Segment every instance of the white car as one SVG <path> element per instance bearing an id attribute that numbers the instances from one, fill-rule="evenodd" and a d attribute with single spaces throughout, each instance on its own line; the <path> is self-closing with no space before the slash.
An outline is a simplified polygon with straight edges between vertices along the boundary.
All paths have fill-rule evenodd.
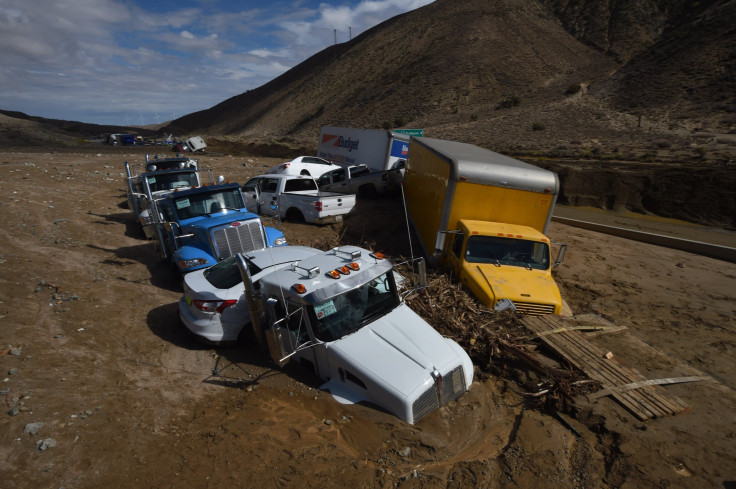
<path id="1" fill-rule="evenodd" d="M 316 178 L 329 171 L 341 169 L 341 167 L 321 158 L 312 156 L 300 156 L 290 161 L 279 164 L 267 170 L 266 173 L 272 174 L 275 173 L 289 175 L 307 175 Z"/>
<path id="2" fill-rule="evenodd" d="M 234 255 L 208 268 L 192 272 L 184 276 L 184 294 L 179 301 L 179 315 L 182 322 L 198 339 L 211 344 L 236 343 L 239 339 L 245 325 L 250 323 L 250 316 L 247 303 L 244 296 L 244 287 L 238 266 Z M 250 252 L 245 256 L 253 282 L 257 285 L 260 277 L 278 268 L 286 267 L 305 258 L 323 252 L 314 248 L 302 246 L 285 246 Z"/>

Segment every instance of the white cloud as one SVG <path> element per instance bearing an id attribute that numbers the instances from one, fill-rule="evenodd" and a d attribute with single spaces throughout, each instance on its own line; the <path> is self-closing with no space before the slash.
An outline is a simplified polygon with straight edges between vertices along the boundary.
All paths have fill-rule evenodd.
<path id="1" fill-rule="evenodd" d="M 2 0 L 0 7 L 0 50 L 4 58 L 0 65 L 0 109 L 23 111 L 31 115 L 88 122 L 122 124 L 125 111 L 134 114 L 140 112 L 151 123 L 157 111 L 163 120 L 175 113 L 179 116 L 210 107 L 232 96 L 260 86 L 334 42 L 334 29 L 338 29 L 338 42 L 347 41 L 348 26 L 352 27 L 353 37 L 383 20 L 431 2 L 427 0 L 397 0 L 363 1 L 351 7 L 324 2 L 316 9 L 308 8 L 304 1 L 295 0 L 288 9 L 272 7 L 268 0 L 259 1 L 257 7 L 238 11 L 217 10 L 219 3 L 208 3 L 201 0 L 181 0 L 181 8 L 163 13 L 147 11 L 143 0 Z"/>

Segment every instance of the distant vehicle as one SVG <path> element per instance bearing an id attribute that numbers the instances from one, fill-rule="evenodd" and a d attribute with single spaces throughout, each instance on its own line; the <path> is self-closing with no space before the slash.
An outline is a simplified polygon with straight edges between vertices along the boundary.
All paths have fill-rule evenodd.
<path id="1" fill-rule="evenodd" d="M 136 139 L 135 135 L 131 134 L 109 133 L 111 134 L 106 134 L 105 139 L 107 143 L 115 146 L 124 145 L 136 145 Z"/>
<path id="2" fill-rule="evenodd" d="M 498 309 L 512 307 L 521 314 L 531 315 L 558 314 L 562 313 L 562 298 L 551 272 L 563 259 L 566 246 L 561 245 L 557 258 L 552 260 L 550 239 L 544 235 L 551 219 L 559 190 L 559 180 L 555 173 L 470 144 L 429 138 L 412 138 L 403 186 L 410 223 L 416 232 L 424 252 L 432 264 L 447 267 L 475 297 L 488 306 Z"/>
<path id="3" fill-rule="evenodd" d="M 343 217 L 352 211 L 356 204 L 356 194 L 342 194 L 320 191 L 313 178 L 300 175 L 266 174 L 257 176 L 249 180 L 242 188 L 248 210 L 255 213 L 266 216 L 277 216 L 283 220 L 321 224 L 326 224 L 342 221 Z"/>
<path id="4" fill-rule="evenodd" d="M 341 166 L 348 166 L 362 164 L 367 166 L 373 171 L 386 171 L 396 168 L 399 160 L 407 158 L 410 142 L 410 136 L 386 130 L 366 129 L 326 126 L 322 126 L 321 130 L 318 148 L 318 156 Z"/>
<path id="5" fill-rule="evenodd" d="M 185 145 L 188 151 L 193 152 L 204 151 L 207 145 L 201 136 L 194 136 L 196 137 L 191 137 L 185 140 Z"/>
<path id="6" fill-rule="evenodd" d="M 249 333 L 244 328 L 250 321 L 247 303 L 243 295 L 244 287 L 239 268 L 234 255 L 210 267 L 187 274 L 184 278 L 184 293 L 179 302 L 179 316 L 186 328 L 202 341 L 215 344 L 233 343 L 241 339 L 241 333 Z M 278 268 L 283 268 L 304 258 L 320 253 L 318 249 L 301 246 L 285 246 L 267 250 L 244 253 L 244 257 L 254 283 L 257 284 L 260 277 Z"/>
<path id="7" fill-rule="evenodd" d="M 306 175 L 316 178 L 328 171 L 342 168 L 321 158 L 312 156 L 301 156 L 280 164 L 268 169 L 265 173 L 269 174 L 273 173 L 291 175 Z"/>

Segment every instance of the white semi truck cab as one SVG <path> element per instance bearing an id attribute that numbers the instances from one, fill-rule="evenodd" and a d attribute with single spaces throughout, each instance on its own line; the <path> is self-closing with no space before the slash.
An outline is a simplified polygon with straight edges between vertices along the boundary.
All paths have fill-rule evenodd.
<path id="1" fill-rule="evenodd" d="M 267 346 L 274 361 L 281 366 L 292 360 L 311 370 L 326 383 L 321 387 L 329 391 L 338 401 L 346 403 L 369 402 L 411 424 L 465 393 L 473 381 L 473 365 L 467 353 L 454 341 L 441 335 L 406 305 L 401 294 L 403 279 L 394 269 L 393 264 L 379 253 L 352 246 L 345 246 L 319 253 L 262 277 L 254 287 L 246 262 L 240 254 L 237 258 L 243 280 L 255 336 L 263 347 Z M 424 277 L 424 262 L 419 259 L 420 277 Z"/>

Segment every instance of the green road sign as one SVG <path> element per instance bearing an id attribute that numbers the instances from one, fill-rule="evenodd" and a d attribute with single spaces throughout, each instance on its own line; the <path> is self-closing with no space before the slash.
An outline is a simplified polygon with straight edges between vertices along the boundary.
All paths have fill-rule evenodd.
<path id="1" fill-rule="evenodd" d="M 393 132 L 410 135 L 410 136 L 419 137 L 423 137 L 423 129 L 394 129 Z"/>

